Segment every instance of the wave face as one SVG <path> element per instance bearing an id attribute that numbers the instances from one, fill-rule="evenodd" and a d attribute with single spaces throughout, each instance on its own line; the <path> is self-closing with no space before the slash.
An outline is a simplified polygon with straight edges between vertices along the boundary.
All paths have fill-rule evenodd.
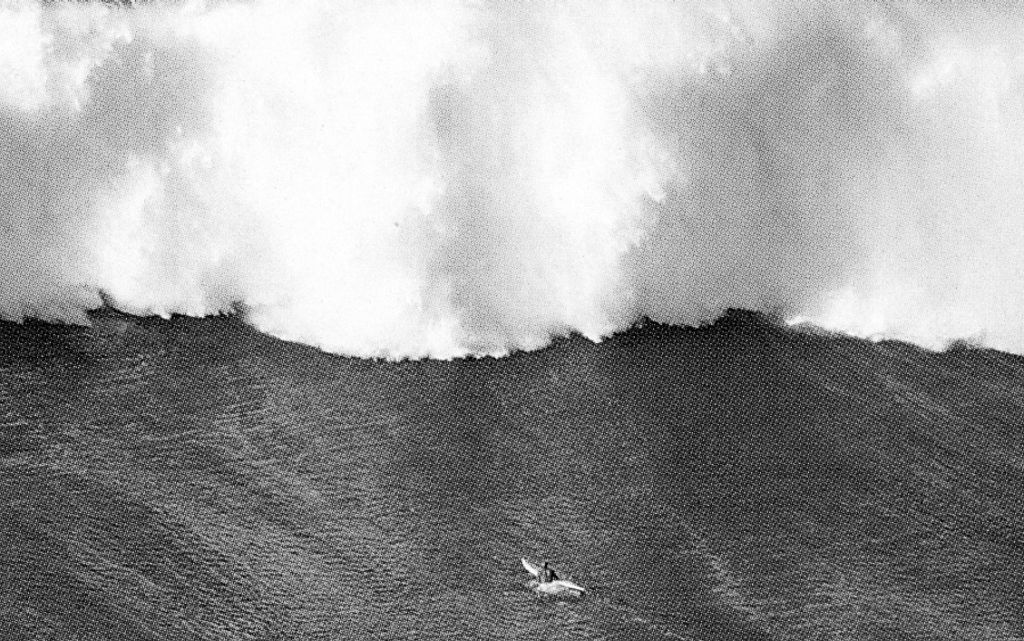
<path id="1" fill-rule="evenodd" d="M 1018 353 L 1024 351 L 1024 226 L 1021 214 L 1024 192 L 1024 16 L 1009 3 L 702 3 L 597 1 L 518 4 L 458 1 L 362 2 L 271 0 L 250 2 L 106 4 L 7 2 L 0 16 L 0 316 L 79 322 L 104 301 L 131 314 L 212 314 L 240 308 L 253 325 L 271 334 L 353 356 L 447 357 L 535 348 L 573 330 L 597 340 L 646 316 L 661 322 L 699 324 L 732 307 L 759 310 L 859 335 L 898 337 L 934 347 L 961 337 Z"/>

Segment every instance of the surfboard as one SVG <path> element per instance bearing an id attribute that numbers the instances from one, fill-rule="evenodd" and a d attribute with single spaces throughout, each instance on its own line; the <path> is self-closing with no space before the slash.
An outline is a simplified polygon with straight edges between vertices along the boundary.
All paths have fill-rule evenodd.
<path id="1" fill-rule="evenodd" d="M 525 570 L 529 573 L 535 578 L 539 578 L 541 568 L 534 564 L 525 558 L 521 558 L 521 562 Z"/>

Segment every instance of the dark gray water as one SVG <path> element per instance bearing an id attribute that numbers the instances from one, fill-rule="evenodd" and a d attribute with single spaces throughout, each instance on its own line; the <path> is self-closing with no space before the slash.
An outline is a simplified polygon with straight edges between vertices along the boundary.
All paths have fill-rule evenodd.
<path id="1" fill-rule="evenodd" d="M 963 350 L 934 355 L 897 343 L 878 344 L 778 330 L 754 316 L 735 314 L 703 331 L 646 327 L 597 345 L 575 338 L 535 353 L 475 361 L 386 363 L 344 359 L 262 336 L 231 319 L 161 321 L 102 314 L 93 328 L 0 324 L 0 638 L 5 639 L 807 639 L 1024 639 L 1024 441 L 1024 359 L 994 352 Z M 519 556 L 551 559 L 562 573 L 596 589 L 582 599 L 539 599 L 526 586 Z"/>

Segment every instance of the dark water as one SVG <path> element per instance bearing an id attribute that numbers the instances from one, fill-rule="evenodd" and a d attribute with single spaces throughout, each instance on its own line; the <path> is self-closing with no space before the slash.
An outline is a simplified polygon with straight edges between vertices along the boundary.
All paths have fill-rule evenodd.
<path id="1" fill-rule="evenodd" d="M 878 344 L 778 330 L 754 316 L 735 314 L 703 331 L 646 327 L 598 345 L 572 338 L 545 350 L 498 360 L 386 363 L 344 359 L 262 336 L 231 319 L 141 320 L 105 313 L 92 329 L 0 324 L 0 638 L 5 639 L 934 639 L 1024 639 L 1024 431 L 1024 359 L 990 351 L 958 350 L 936 355 L 895 343 Z M 580 600 L 537 599 L 527 588 L 518 558 L 552 558 L 559 570 L 595 590 Z"/>

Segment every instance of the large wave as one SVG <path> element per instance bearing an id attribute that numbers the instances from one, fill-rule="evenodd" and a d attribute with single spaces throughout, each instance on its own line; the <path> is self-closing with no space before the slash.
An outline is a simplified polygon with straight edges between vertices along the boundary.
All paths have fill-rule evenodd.
<path id="1" fill-rule="evenodd" d="M 1010 3 L 652 2 L 284 1 L 111 4 L 8 2 L 0 6 L 0 316 L 80 322 L 104 301 L 129 313 L 204 315 L 240 308 L 253 325 L 272 334 L 356 356 L 446 357 L 540 347 L 554 335 L 577 332 L 596 339 L 641 319 L 688 324 L 707 322 L 730 306 L 758 310 L 860 335 L 899 337 L 935 347 L 958 337 L 1024 352 L 1024 145 L 1024 18 Z"/>

